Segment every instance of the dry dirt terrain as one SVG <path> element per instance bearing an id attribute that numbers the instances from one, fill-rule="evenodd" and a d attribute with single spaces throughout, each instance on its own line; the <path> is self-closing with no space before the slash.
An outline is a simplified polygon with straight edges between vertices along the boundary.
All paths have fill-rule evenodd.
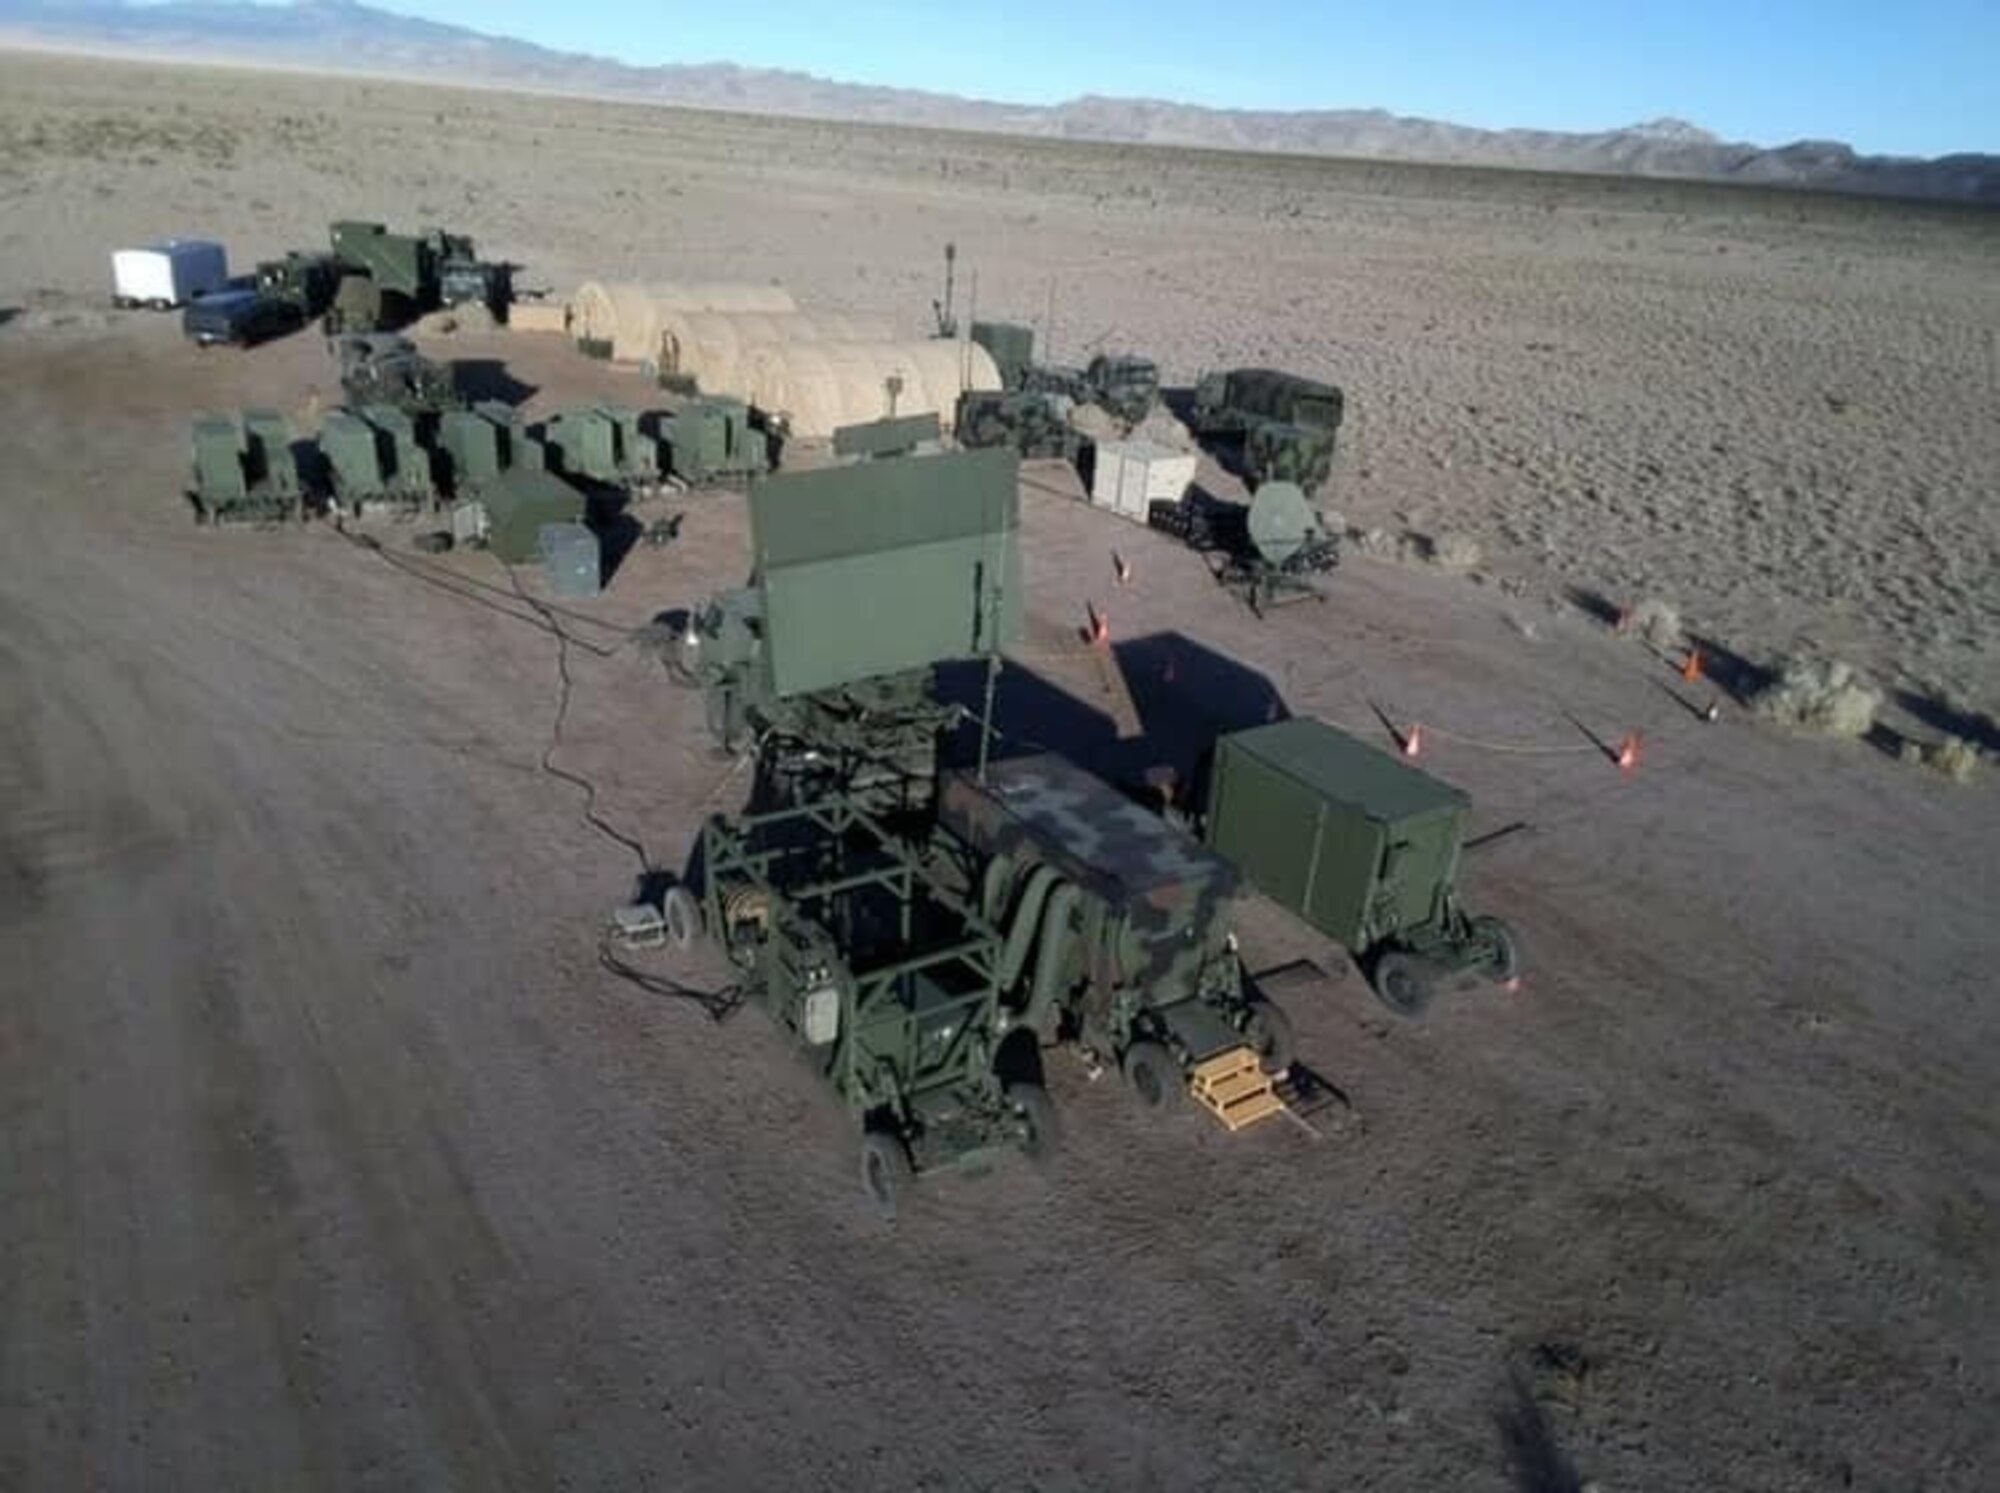
<path id="1" fill-rule="evenodd" d="M 0 57 L 0 523 L 0 1489 L 302 1488 L 1987 1489 L 2000 1462 L 2000 1019 L 1992 999 L 2000 790 L 1990 769 L 1963 786 L 1878 749 L 1995 705 L 1998 237 L 1992 218 L 1819 199 L 963 139 L 305 78 Z M 1468 858 L 1468 897 L 1523 931 L 1528 981 L 1398 1022 L 1350 974 L 1287 992 L 1305 1056 L 1348 1096 L 1320 1142 L 1276 1123 L 1232 1138 L 1191 1112 L 1150 1122 L 1114 1081 L 1053 1065 L 1071 1144 L 1057 1165 L 938 1180 L 890 1227 L 859 1204 L 849 1131 L 754 1009 L 723 1023 L 599 968 L 599 929 L 637 868 L 540 766 L 558 706 L 558 643 L 490 558 L 420 563 L 385 525 L 386 556 L 319 525 L 197 530 L 180 499 L 190 414 L 268 402 L 308 423 L 336 385 L 318 339 L 200 354 L 166 317 L 104 310 L 108 248 L 165 232 L 214 232 L 240 261 L 320 239 L 334 215 L 446 221 L 559 285 L 593 274 L 783 279 L 807 304 L 920 318 L 947 238 L 978 271 L 980 311 L 1043 315 L 1054 276 L 1057 352 L 1129 340 L 1187 379 L 1201 366 L 1266 358 L 1339 379 L 1354 403 L 1336 499 L 1356 525 L 1467 533 L 1487 548 L 1484 580 L 1353 557 L 1318 605 L 1256 620 L 1212 586 L 1198 557 L 1078 503 L 1060 467 L 1025 474 L 1025 554 L 1036 632 L 1002 692 L 1015 731 L 1127 766 L 1148 744 L 1114 740 L 1104 671 L 1118 668 L 1161 740 L 1269 699 L 1354 726 L 1423 721 L 1433 768 L 1473 793 L 1479 831 L 1524 825 Z M 598 784 L 600 811 L 667 864 L 742 785 L 631 629 L 745 571 L 741 498 L 691 494 L 677 545 L 637 551 L 567 623 L 573 691 L 556 762 Z M 1570 586 L 1628 602 L 1653 589 L 1753 661 L 1810 637 L 1909 693 L 1877 744 L 1789 737 L 1712 693 L 1566 599 Z M 433 341 L 433 353 L 506 362 L 532 410 L 641 386 L 548 340 L 495 333 Z M 1240 920 L 1252 968 L 1335 955 L 1253 902 Z M 1067 642 L 1091 599 L 1111 610 L 1109 660 Z M 1627 776 L 1588 743 L 1637 730 L 1645 755 Z"/>

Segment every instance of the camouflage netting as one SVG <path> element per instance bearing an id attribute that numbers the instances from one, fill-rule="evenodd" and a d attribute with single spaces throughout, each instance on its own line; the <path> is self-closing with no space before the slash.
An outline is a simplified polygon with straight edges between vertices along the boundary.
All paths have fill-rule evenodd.
<path id="1" fill-rule="evenodd" d="M 1752 708 L 1761 716 L 1792 728 L 1840 737 L 1861 737 L 1871 730 L 1884 699 L 1883 692 L 1859 675 L 1852 666 L 1840 661 L 1791 659 L 1781 663 L 1771 682 L 1752 699 Z"/>
<path id="2" fill-rule="evenodd" d="M 1162 406 L 1155 406 L 1141 422 L 1130 426 L 1096 404 L 1079 403 L 1070 413 L 1070 426 L 1094 442 L 1107 443 L 1129 440 L 1146 440 L 1175 451 L 1195 451 L 1198 444 L 1187 427 Z"/>

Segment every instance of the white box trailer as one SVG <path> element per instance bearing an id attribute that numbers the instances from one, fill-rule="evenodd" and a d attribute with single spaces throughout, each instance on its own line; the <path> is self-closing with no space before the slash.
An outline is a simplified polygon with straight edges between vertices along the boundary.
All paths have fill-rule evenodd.
<path id="1" fill-rule="evenodd" d="M 1195 479 L 1197 459 L 1192 453 L 1178 451 L 1151 441 L 1138 441 L 1097 444 L 1091 494 L 1092 503 L 1144 524 L 1147 520 L 1151 502 L 1158 500 L 1180 502 Z"/>
<path id="2" fill-rule="evenodd" d="M 120 249 L 113 252 L 114 302 L 121 307 L 144 306 L 162 310 L 176 308 L 198 297 L 227 287 L 228 274 L 225 250 L 218 242 L 190 239 L 166 239 L 140 248 Z"/>

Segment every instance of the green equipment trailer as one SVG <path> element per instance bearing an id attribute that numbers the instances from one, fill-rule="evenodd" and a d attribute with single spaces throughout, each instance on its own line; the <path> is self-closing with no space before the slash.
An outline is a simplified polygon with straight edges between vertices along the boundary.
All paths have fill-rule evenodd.
<path id="1" fill-rule="evenodd" d="M 194 421 L 191 433 L 191 484 L 188 493 L 198 520 L 212 524 L 240 521 L 273 522 L 297 517 L 302 509 L 302 491 L 287 424 L 281 414 L 270 410 L 248 410 L 240 417 L 207 415 Z"/>
<path id="2" fill-rule="evenodd" d="M 760 476 L 771 468 L 768 436 L 752 424 L 749 406 L 742 401 L 718 397 L 685 399 L 662 424 L 672 476 L 691 488 L 736 482 Z"/>
<path id="3" fill-rule="evenodd" d="M 1303 716 L 1224 735 L 1214 745 L 1202 813 L 1203 841 L 1234 863 L 1257 890 L 1351 952 L 1384 1003 L 1405 1016 L 1422 1011 L 1445 976 L 1476 973 L 1504 983 L 1518 974 L 1512 931 L 1497 918 L 1468 916 L 1457 897 L 1457 871 L 1470 802 L 1464 792 L 1329 724 Z"/>
<path id="4" fill-rule="evenodd" d="M 540 556 L 539 537 L 543 525 L 581 523 L 585 515 L 585 499 L 578 490 L 549 471 L 531 468 L 508 469 L 481 491 L 476 511 L 463 517 L 454 510 L 454 536 L 485 545 L 496 558 L 509 565 L 526 563 Z"/>
<path id="5" fill-rule="evenodd" d="M 387 458 L 381 501 L 393 510 L 406 514 L 419 514 L 435 507 L 438 498 L 429 451 L 419 437 L 417 424 L 409 413 L 395 405 L 371 404 L 360 407 L 358 414 L 382 435 Z"/>
<path id="6" fill-rule="evenodd" d="M 1318 494 L 1330 478 L 1338 431 L 1344 419 L 1344 394 L 1334 385 L 1267 368 L 1244 368 L 1206 375 L 1197 383 L 1189 425 L 1202 438 L 1235 446 L 1240 470 L 1253 489 L 1271 480 L 1297 484 L 1310 497 Z"/>

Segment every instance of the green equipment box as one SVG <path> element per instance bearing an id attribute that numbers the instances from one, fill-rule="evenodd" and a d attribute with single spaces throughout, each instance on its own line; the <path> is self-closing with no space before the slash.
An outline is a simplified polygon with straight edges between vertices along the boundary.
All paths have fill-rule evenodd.
<path id="1" fill-rule="evenodd" d="M 1295 718 L 1222 736 L 1216 743 L 1208 786 L 1203 837 L 1211 848 L 1234 862 L 1259 891 L 1359 957 L 1384 943 L 1423 944 L 1450 919 L 1452 894 L 1470 801 L 1463 792 L 1316 718 Z"/>

